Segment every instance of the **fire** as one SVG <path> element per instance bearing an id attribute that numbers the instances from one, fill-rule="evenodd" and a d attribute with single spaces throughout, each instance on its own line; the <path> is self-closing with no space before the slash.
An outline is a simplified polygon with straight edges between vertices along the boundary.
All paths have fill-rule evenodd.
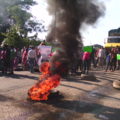
<path id="1" fill-rule="evenodd" d="M 46 62 L 42 64 L 40 69 L 42 73 L 42 75 L 40 77 L 40 81 L 31 88 L 29 89 L 28 94 L 28 98 L 30 98 L 32 100 L 36 100 L 38 101 L 43 100 L 47 100 L 49 95 L 51 91 L 51 89 L 55 88 L 56 87 L 60 84 L 60 78 L 61 78 L 60 74 L 52 74 L 50 70 L 51 66 L 49 62 Z M 56 67 L 58 67 L 61 65 L 57 63 L 56 62 Z"/>
<path id="2" fill-rule="evenodd" d="M 50 74 L 50 63 L 49 62 L 45 62 L 41 65 L 40 70 L 43 74 Z"/>

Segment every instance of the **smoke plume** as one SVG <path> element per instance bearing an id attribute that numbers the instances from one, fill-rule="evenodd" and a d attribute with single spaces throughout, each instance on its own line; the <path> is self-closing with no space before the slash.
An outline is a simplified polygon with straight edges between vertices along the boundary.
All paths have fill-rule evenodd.
<path id="1" fill-rule="evenodd" d="M 53 61 L 59 60 L 62 59 L 66 59 L 70 61 L 70 62 L 74 60 L 76 56 L 75 54 L 78 52 L 79 46 L 80 48 L 83 44 L 82 43 L 82 38 L 80 32 L 83 23 L 86 24 L 91 25 L 95 23 L 98 19 L 99 17 L 104 15 L 104 9 L 105 11 L 104 5 L 97 0 L 47 0 L 49 14 L 53 16 L 54 18 L 52 23 L 50 27 L 51 27 L 51 29 L 47 37 L 47 40 L 59 43 L 59 47 L 63 50 L 62 51 L 58 51 L 56 55 L 53 57 Z"/>
<path id="2" fill-rule="evenodd" d="M 8 11 L 9 7 L 13 5 L 17 2 L 19 1 L 17 0 L 0 0 L 0 24 L 7 23 L 8 21 L 9 16 Z"/>

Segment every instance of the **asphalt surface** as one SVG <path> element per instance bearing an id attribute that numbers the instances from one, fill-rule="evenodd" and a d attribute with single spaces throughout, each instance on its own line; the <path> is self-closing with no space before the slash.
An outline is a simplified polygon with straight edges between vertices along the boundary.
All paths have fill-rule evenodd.
<path id="1" fill-rule="evenodd" d="M 91 72 L 90 72 L 88 76 L 82 76 L 82 79 L 79 74 L 78 76 L 73 75 L 61 80 L 61 83 L 55 90 L 59 91 L 59 94 L 51 94 L 48 101 L 33 101 L 27 100 L 27 95 L 28 89 L 29 89 L 38 81 L 39 77 L 39 73 L 32 74 L 27 71 L 17 71 L 16 70 L 15 75 L 10 75 L 4 76 L 0 75 L 0 120 L 120 120 L 120 90 L 114 89 L 112 86 L 113 81 L 116 80 L 120 80 L 120 71 L 110 72 L 105 73 L 105 72 L 101 70 L 95 70 Z"/>

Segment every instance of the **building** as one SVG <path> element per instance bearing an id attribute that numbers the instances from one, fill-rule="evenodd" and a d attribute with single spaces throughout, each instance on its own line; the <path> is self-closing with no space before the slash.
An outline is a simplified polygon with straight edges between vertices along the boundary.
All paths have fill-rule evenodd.
<path id="1" fill-rule="evenodd" d="M 108 32 L 108 36 L 107 43 L 106 42 L 105 47 L 120 47 L 120 28 L 116 29 L 113 29 Z"/>

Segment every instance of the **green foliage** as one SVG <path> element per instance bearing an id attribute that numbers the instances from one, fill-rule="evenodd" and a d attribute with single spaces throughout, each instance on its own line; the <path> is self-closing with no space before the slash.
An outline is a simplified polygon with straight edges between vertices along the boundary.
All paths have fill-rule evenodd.
<path id="1" fill-rule="evenodd" d="M 48 46 L 52 46 L 54 45 L 48 42 L 46 42 L 44 43 Z"/>
<path id="2" fill-rule="evenodd" d="M 20 5 L 24 8 L 28 10 L 29 8 L 30 10 L 30 6 L 32 6 L 36 4 L 37 3 L 33 0 L 20 0 L 22 1 L 18 2 L 18 5 Z"/>
<path id="3" fill-rule="evenodd" d="M 42 42 L 40 41 L 34 40 L 30 40 L 29 43 L 29 45 L 37 46 Z"/>
<path id="4" fill-rule="evenodd" d="M 5 38 L 6 38 L 4 34 L 2 33 L 0 33 L 0 45 Z"/>
<path id="5" fill-rule="evenodd" d="M 41 42 L 42 41 L 38 41 L 34 39 L 34 37 L 31 39 L 27 37 L 22 37 L 17 30 L 15 26 L 11 28 L 9 32 L 5 34 L 5 38 L 6 37 L 4 41 L 5 41 L 5 44 L 7 44 L 11 46 L 15 46 L 17 48 L 22 48 L 24 46 L 30 46 L 28 45 L 38 46 Z"/>
<path id="6" fill-rule="evenodd" d="M 18 6 L 13 6 L 12 8 L 11 6 L 9 13 L 10 11 L 11 17 L 14 21 L 14 23 L 18 25 L 20 28 L 24 28 L 25 24 L 30 18 L 31 17 L 33 16 L 25 10 L 22 9 Z"/>
<path id="7" fill-rule="evenodd" d="M 19 34 L 19 32 L 18 34 L 15 28 L 13 28 L 11 29 L 10 30 L 7 34 L 6 32 L 5 44 L 7 44 L 11 46 L 15 46 L 17 48 L 21 48 L 28 43 L 25 41 L 26 40 L 22 38 Z"/>
<path id="8" fill-rule="evenodd" d="M 28 32 L 33 32 L 33 31 L 37 33 L 38 32 L 40 32 L 42 24 L 37 22 L 37 21 L 31 19 L 32 17 L 31 13 L 28 12 L 29 8 L 37 3 L 33 0 L 0 0 L 0 33 L 0 44 L 4 39 L 5 41 L 5 43 L 9 45 L 13 45 L 13 46 L 21 48 L 23 46 L 27 46 L 31 44 L 34 45 L 39 45 L 40 43 L 40 41 L 36 41 L 36 39 L 31 39 L 31 41 L 28 37 Z"/>
<path id="9" fill-rule="evenodd" d="M 12 35 L 16 35 L 13 37 L 19 40 L 20 39 L 23 37 L 26 38 L 27 36 L 29 26 L 26 24 L 30 19 L 32 16 L 28 11 L 29 7 L 35 4 L 35 1 L 33 0 L 0 0 L 0 43 L 4 40 L 5 36 L 7 36 L 6 40 L 9 44 L 9 41 L 11 38 L 12 40 Z M 11 31 L 11 27 L 12 29 L 14 25 L 16 28 L 16 32 Z M 3 33 L 7 35 L 4 36 Z M 11 45 L 13 43 L 11 42 L 10 42 Z M 13 41 L 14 40 L 16 39 L 13 39 Z M 8 36 L 9 35 L 11 36 Z"/>

